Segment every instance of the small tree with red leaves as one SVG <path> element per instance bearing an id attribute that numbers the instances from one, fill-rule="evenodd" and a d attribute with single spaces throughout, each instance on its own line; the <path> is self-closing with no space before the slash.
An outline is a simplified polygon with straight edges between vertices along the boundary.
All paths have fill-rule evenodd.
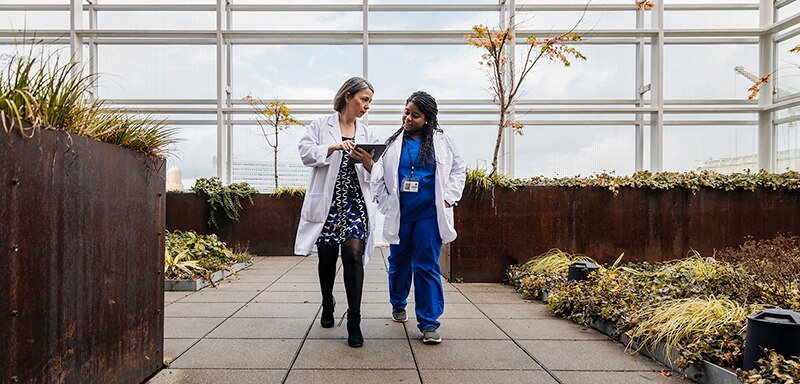
<path id="1" fill-rule="evenodd" d="M 508 116 L 509 111 L 519 94 L 522 85 L 533 69 L 543 59 L 561 63 L 565 66 L 571 66 L 571 58 L 585 60 L 586 56 L 566 43 L 582 40 L 580 36 L 573 33 L 574 29 L 554 37 L 540 39 L 534 36 L 528 36 L 526 40 L 527 48 L 522 60 L 518 61 L 513 57 L 509 57 L 508 52 L 509 45 L 514 44 L 514 26 L 501 29 L 490 29 L 483 25 L 477 25 L 472 28 L 473 33 L 464 36 L 469 44 L 484 51 L 482 58 L 479 64 L 485 67 L 491 85 L 489 89 L 499 107 L 499 123 L 492 163 L 492 169 L 489 176 L 493 176 L 497 172 L 498 155 L 505 128 L 511 127 L 515 134 L 523 134 L 523 124 L 518 121 L 511 121 Z M 520 69 L 512 76 L 508 75 L 509 64 Z"/>

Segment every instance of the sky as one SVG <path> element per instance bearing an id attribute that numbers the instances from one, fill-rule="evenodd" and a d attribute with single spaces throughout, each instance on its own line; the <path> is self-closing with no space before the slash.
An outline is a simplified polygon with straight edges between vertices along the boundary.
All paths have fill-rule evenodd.
<path id="1" fill-rule="evenodd" d="M 233 45 L 231 93 L 234 100 L 252 94 L 260 98 L 330 100 L 343 81 L 352 76 L 362 76 L 362 45 L 261 45 Z M 588 175 L 605 171 L 622 175 L 634 172 L 634 125 L 592 125 L 593 121 L 606 119 L 632 121 L 634 115 L 551 115 L 521 114 L 517 117 L 527 121 L 581 119 L 589 121 L 583 126 L 529 125 L 516 140 L 516 177 Z M 98 47 L 101 98 L 146 99 L 214 99 L 216 95 L 215 47 L 211 45 L 105 45 Z M 368 79 L 376 86 L 375 100 L 403 100 L 414 90 L 424 89 L 440 100 L 453 99 L 489 100 L 486 77 L 477 64 L 481 51 L 466 45 L 370 45 Z M 548 63 L 536 67 L 524 87 L 524 98 L 534 100 L 606 99 L 633 99 L 635 95 L 635 51 L 632 45 L 579 45 L 588 60 L 574 63 L 570 68 Z M 665 49 L 664 74 L 666 99 L 720 99 L 745 100 L 751 82 L 733 71 L 739 65 L 757 73 L 758 53 L 756 45 L 668 45 Z M 750 155 L 757 151 L 757 126 L 702 126 L 668 125 L 664 131 L 664 169 L 683 171 L 694 169 L 708 159 Z M 234 14 L 232 28 L 246 30 L 361 30 L 361 12 L 257 12 Z M 372 30 L 468 30 L 473 24 L 497 24 L 498 14 L 491 12 L 372 12 L 369 23 Z M 180 167 L 187 188 L 196 178 L 214 176 L 218 128 L 212 124 L 179 126 L 181 142 L 169 164 Z M 98 27 L 112 29 L 213 29 L 215 24 L 213 12 L 100 12 Z M 469 166 L 486 166 L 491 160 L 496 128 L 490 125 L 466 125 L 464 121 L 489 119 L 495 116 L 443 114 L 439 117 L 445 131 L 453 136 Z M 703 12 L 668 12 L 665 17 L 665 28 L 757 28 L 757 11 Z M 273 154 L 255 126 L 234 126 L 232 141 L 233 159 L 270 160 Z M 0 28 L 68 28 L 67 12 L 5 12 L 0 17 Z M 789 54 L 787 50 L 800 43 L 798 36 L 778 45 L 775 83 L 792 93 L 800 90 L 800 54 Z M 521 28 L 546 29 L 570 28 L 581 12 L 520 12 Z M 589 12 L 580 27 L 597 30 L 635 27 L 634 12 Z M 371 127 L 381 139 L 397 129 L 403 104 L 379 107 L 388 112 L 370 114 Z M 305 128 L 296 126 L 281 134 L 280 161 L 299 162 L 296 145 Z M 755 114 L 697 116 L 667 115 L 665 120 L 757 120 Z M 778 126 L 778 148 L 789 149 L 800 146 L 794 125 Z M 214 113 L 164 116 L 182 120 L 215 119 Z M 360 4 L 362 0 L 299 0 L 291 3 L 343 3 Z M 435 3 L 492 4 L 497 0 L 439 0 Z M 779 19 L 800 13 L 800 1 L 779 12 Z M 103 4 L 160 3 L 154 0 L 102 0 Z M 633 4 L 627 0 L 594 0 L 593 4 Z M 237 0 L 233 3 L 286 3 L 278 0 Z M 371 4 L 409 4 L 398 0 L 371 0 Z M 705 3 L 758 3 L 754 0 L 709 1 Z M 645 56 L 645 83 L 649 82 L 649 48 Z M 173 0 L 169 3 L 215 3 L 208 1 Z M 66 0 L 24 2 L 67 4 Z M 645 160 L 647 165 L 649 137 L 645 134 Z M 536 0 L 516 4 L 555 3 Z M 0 46 L 0 53 L 9 52 L 10 46 Z M 571 0 L 558 2 L 581 4 L 585 1 Z M 236 115 L 236 119 L 251 119 L 249 115 Z M 0 5 L 21 2 L 0 0 Z M 666 2 L 695 4 L 688 0 Z M 420 5 L 433 2 L 416 0 Z"/>

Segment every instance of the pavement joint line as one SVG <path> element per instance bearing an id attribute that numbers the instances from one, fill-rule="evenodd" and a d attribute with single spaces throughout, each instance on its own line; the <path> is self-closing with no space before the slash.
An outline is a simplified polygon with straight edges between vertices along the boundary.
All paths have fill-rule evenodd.
<path id="1" fill-rule="evenodd" d="M 260 293 L 251 298 L 248 302 L 242 304 L 238 309 L 228 316 L 223 319 L 225 319 L 210 330 L 208 332 L 198 339 L 182 352 L 175 357 L 170 361 L 170 364 L 178 359 L 214 331 L 222 324 L 226 322 L 248 304 L 254 300 Z M 280 278 L 302 261 L 303 260 L 299 260 L 292 268 L 290 268 L 279 277 Z M 202 291 L 201 290 L 190 293 L 187 297 Z M 169 364 L 164 364 L 165 368 L 169 368 Z M 274 280 L 268 287 L 274 284 Z M 221 316 L 216 318 L 222 318 Z M 312 323 L 313 326 L 313 320 Z"/>
<path id="2" fill-rule="evenodd" d="M 468 301 L 479 311 L 485 316 L 519 348 L 535 362 L 552 378 L 559 384 L 564 384 L 562 381 L 531 353 L 523 347 L 501 327 L 479 307 L 474 303 L 473 303 L 471 298 L 462 292 L 456 287 L 459 293 L 466 297 L 467 301 Z"/>

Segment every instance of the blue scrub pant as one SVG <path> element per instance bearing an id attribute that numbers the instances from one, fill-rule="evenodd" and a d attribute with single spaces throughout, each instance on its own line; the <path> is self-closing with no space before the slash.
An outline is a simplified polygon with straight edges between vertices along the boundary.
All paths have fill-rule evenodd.
<path id="1" fill-rule="evenodd" d="M 429 327 L 440 327 L 438 320 L 444 310 L 444 299 L 440 271 L 440 267 L 438 262 L 442 244 L 436 216 L 428 218 L 400 223 L 399 236 L 400 240 L 399 244 L 390 246 L 389 266 L 388 270 L 390 299 L 393 309 L 405 309 L 413 277 L 415 292 L 415 310 L 418 323 L 418 327 L 421 331 Z"/>

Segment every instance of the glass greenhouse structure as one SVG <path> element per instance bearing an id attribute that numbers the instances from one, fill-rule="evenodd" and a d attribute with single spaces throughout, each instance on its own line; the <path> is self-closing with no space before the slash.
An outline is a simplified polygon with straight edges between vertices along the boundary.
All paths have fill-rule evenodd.
<path id="1" fill-rule="evenodd" d="M 404 100 L 413 90 L 425 89 L 440 101 L 443 128 L 455 137 L 471 167 L 486 167 L 491 161 L 498 112 L 487 89 L 489 83 L 479 64 L 481 51 L 467 45 L 464 36 L 475 24 L 498 26 L 513 22 L 518 36 L 547 36 L 576 27 L 584 39 L 575 44 L 588 59 L 566 68 L 553 62 L 536 67 L 512 113 L 526 126 L 523 136 L 506 135 L 501 154 L 501 169 L 514 177 L 586 175 L 605 171 L 624 176 L 638 170 L 675 171 L 706 169 L 721 171 L 800 169 L 800 140 L 796 126 L 800 84 L 800 54 L 789 51 L 800 43 L 800 3 L 793 0 L 663 1 L 648 10 L 637 10 L 634 0 L 552 1 L 477 0 L 445 1 L 345 0 L 341 1 L 211 0 L 76 0 L 0 1 L 0 52 L 9 53 L 20 40 L 35 39 L 84 61 L 87 70 L 101 75 L 94 97 L 161 118 L 179 129 L 182 142 L 172 163 L 182 170 L 185 185 L 200 177 L 218 176 L 227 181 L 248 181 L 259 186 L 258 169 L 272 164 L 272 150 L 253 121 L 252 108 L 242 100 L 246 95 L 285 101 L 304 124 L 331 110 L 330 100 L 344 78 L 362 75 L 374 84 L 377 95 L 366 121 L 383 138 L 396 129 Z M 305 185 L 304 172 L 294 149 L 303 128 L 294 127 L 283 134 L 281 176 L 287 184 Z M 773 74 L 756 100 L 748 100 L 748 89 L 765 74 Z"/>

